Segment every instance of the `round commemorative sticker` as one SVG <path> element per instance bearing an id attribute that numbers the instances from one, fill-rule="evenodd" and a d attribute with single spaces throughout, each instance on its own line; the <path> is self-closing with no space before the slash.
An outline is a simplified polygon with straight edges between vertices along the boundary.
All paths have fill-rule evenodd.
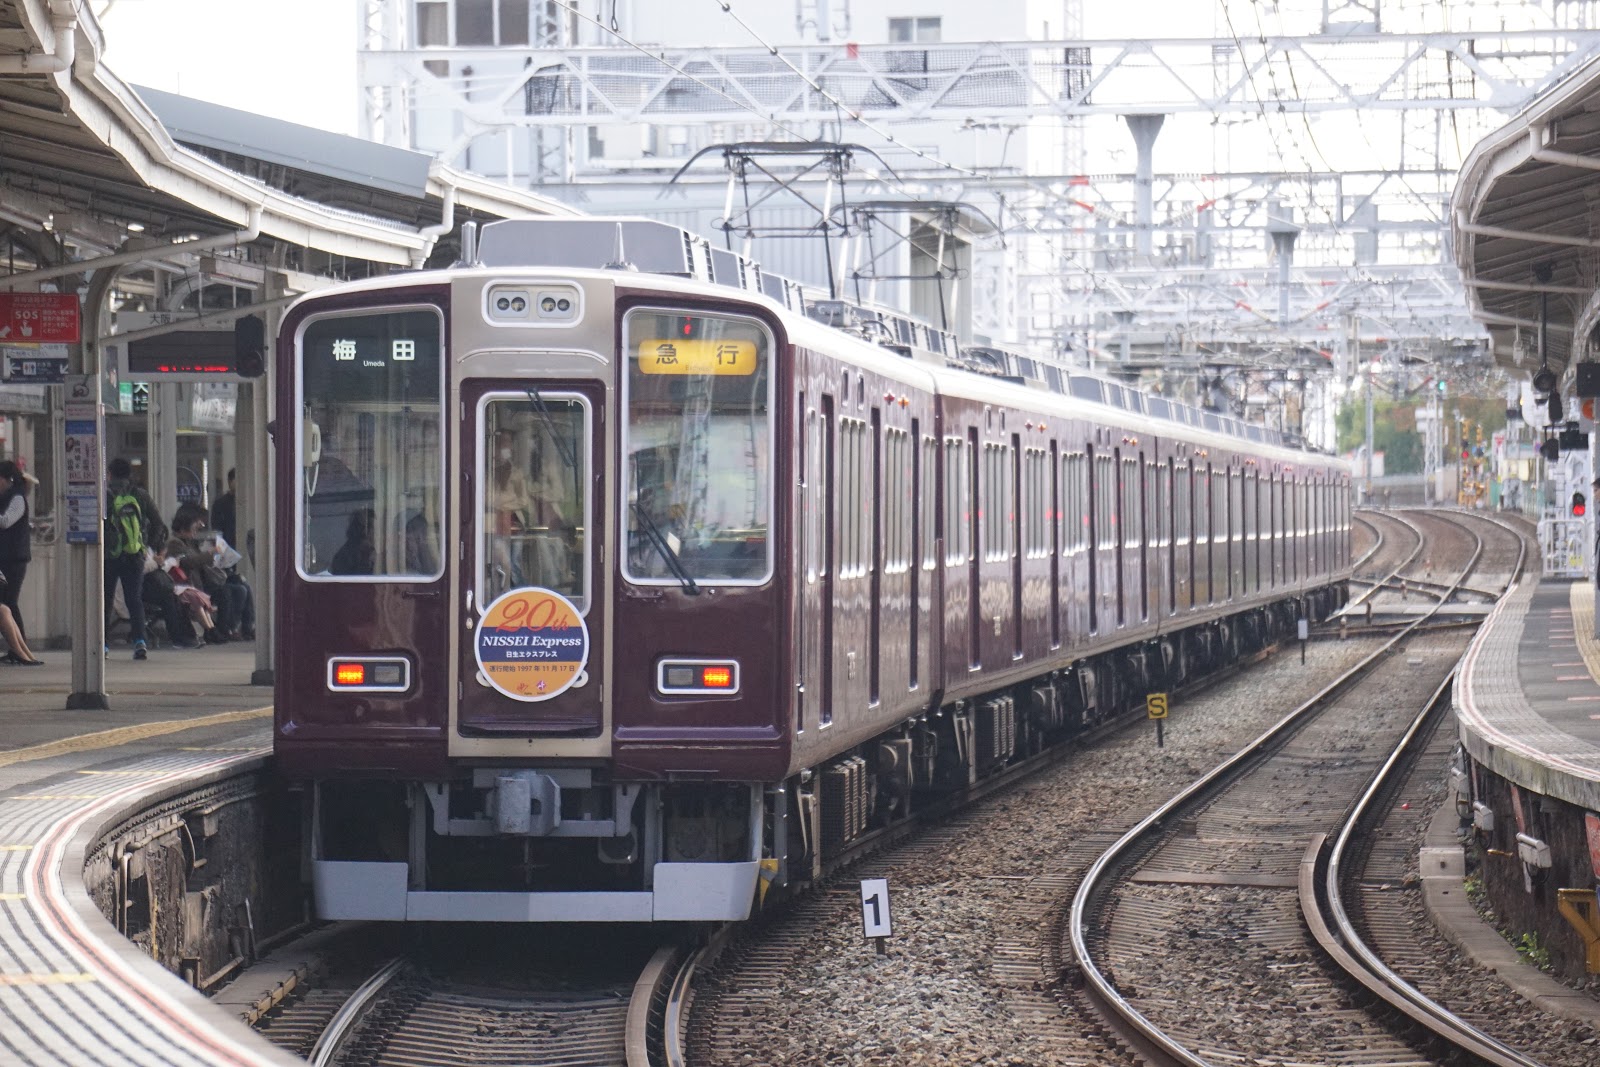
<path id="1" fill-rule="evenodd" d="M 573 603 L 557 592 L 543 588 L 529 587 L 510 590 L 493 601 L 480 619 L 474 641 L 476 661 L 490 684 L 507 696 L 520 701 L 535 702 L 551 699 L 571 687 L 583 672 L 589 651 L 589 639 L 585 621 Z"/>

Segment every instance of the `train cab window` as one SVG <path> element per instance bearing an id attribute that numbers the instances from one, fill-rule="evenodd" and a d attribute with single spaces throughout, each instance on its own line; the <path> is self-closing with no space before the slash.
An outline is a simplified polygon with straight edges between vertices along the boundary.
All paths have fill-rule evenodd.
<path id="1" fill-rule="evenodd" d="M 483 399 L 479 418 L 480 438 L 478 589 L 481 602 L 487 604 L 507 590 L 528 585 L 551 589 L 569 598 L 582 612 L 587 608 L 588 543 L 585 535 L 590 519 L 591 418 L 586 400 L 576 394 L 534 391 L 491 394 Z"/>
<path id="2" fill-rule="evenodd" d="M 624 324 L 623 410 L 625 578 L 640 585 L 677 585 L 677 568 L 698 583 L 717 585 L 756 585 L 766 582 L 772 574 L 772 549 L 768 531 L 772 502 L 771 337 L 757 321 L 731 316 L 644 309 L 629 312 Z"/>
<path id="3" fill-rule="evenodd" d="M 442 537 L 444 480 L 442 318 L 434 308 L 402 308 L 323 316 L 308 321 L 297 338 L 300 421 L 292 440 L 298 451 L 296 497 L 297 569 L 304 578 L 345 581 L 435 581 L 443 575 Z"/>

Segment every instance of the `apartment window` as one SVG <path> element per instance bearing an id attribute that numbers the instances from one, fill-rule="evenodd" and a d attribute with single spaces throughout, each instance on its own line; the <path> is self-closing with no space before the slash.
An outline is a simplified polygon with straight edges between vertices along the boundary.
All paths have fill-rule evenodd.
<path id="1" fill-rule="evenodd" d="M 449 36 L 448 7 L 447 3 L 431 1 L 416 4 L 415 17 L 416 46 L 421 47 L 444 47 L 450 44 Z"/>
<path id="2" fill-rule="evenodd" d="M 889 43 L 922 43 L 937 42 L 941 40 L 941 17 L 904 17 L 889 19 Z"/>

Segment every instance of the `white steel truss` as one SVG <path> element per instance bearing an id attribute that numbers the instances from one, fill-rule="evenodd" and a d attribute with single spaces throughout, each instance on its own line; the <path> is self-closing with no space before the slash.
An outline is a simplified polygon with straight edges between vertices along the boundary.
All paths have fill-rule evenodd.
<path id="1" fill-rule="evenodd" d="M 1280 113 L 1515 108 L 1552 72 L 1552 59 L 1587 53 L 1600 39 L 1595 29 L 1552 29 L 1472 34 L 1352 34 L 1253 38 L 1247 50 L 1234 38 L 855 45 L 793 45 L 774 52 L 757 47 L 627 48 L 408 48 L 393 40 L 383 49 L 368 46 L 361 56 L 363 85 L 389 87 L 406 108 L 444 110 L 480 128 L 777 122 L 793 125 L 838 123 L 842 108 L 867 119 L 890 121 L 1035 119 L 1105 115 L 1202 113 L 1214 116 L 1259 114 L 1268 70 L 1279 62 L 1298 71 L 1293 92 L 1265 90 L 1267 108 Z M 524 106 L 531 85 L 537 106 Z M 381 115 L 368 112 L 374 129 Z"/>
<path id="2" fill-rule="evenodd" d="M 768 48 L 640 45 L 566 19 L 579 5 L 539 0 L 529 46 L 417 48 L 396 0 L 365 0 L 368 30 L 359 59 L 368 135 L 414 147 L 414 130 L 427 125 L 446 158 L 461 159 L 479 145 L 494 153 L 526 152 L 521 178 L 580 203 L 594 190 L 636 187 L 644 201 L 683 158 L 608 160 L 588 149 L 600 134 L 630 128 L 672 131 L 683 156 L 712 143 L 745 139 L 856 140 L 880 150 L 896 172 L 852 174 L 851 198 L 967 203 L 997 221 L 996 239 L 974 247 L 970 281 L 975 328 L 998 339 L 1029 340 L 1108 360 L 1159 359 L 1350 370 L 1353 341 L 1399 365 L 1425 359 L 1458 362 L 1481 348 L 1482 329 L 1470 317 L 1446 243 L 1447 206 L 1459 160 L 1478 138 L 1600 48 L 1600 0 L 1530 0 L 1497 4 L 1440 3 L 1447 32 L 1385 32 L 1384 0 L 1323 0 L 1319 33 L 1159 39 L 850 44 L 836 38 Z M 1136 173 L 1074 173 L 1087 123 L 1099 123 L 1097 149 L 1155 115 L 1213 126 L 1217 138 L 1270 136 L 1279 171 L 1254 160 L 1186 173 L 1152 173 L 1147 145 Z M 931 124 L 998 131 L 1062 131 L 1056 177 L 970 159 L 951 163 L 874 141 L 873 132 Z M 1317 142 L 1313 123 L 1366 115 L 1365 146 Z M 708 166 L 678 181 L 722 188 L 727 176 Z M 822 5 L 797 3 L 802 20 Z"/>

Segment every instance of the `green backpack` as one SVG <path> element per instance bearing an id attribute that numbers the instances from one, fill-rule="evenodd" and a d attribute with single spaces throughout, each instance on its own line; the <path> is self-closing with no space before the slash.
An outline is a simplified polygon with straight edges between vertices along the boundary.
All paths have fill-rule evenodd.
<path id="1" fill-rule="evenodd" d="M 107 523 L 107 553 L 115 557 L 142 553 L 145 546 L 143 534 L 144 525 L 142 508 L 136 496 L 131 490 L 116 494 L 111 501 L 111 508 Z"/>

